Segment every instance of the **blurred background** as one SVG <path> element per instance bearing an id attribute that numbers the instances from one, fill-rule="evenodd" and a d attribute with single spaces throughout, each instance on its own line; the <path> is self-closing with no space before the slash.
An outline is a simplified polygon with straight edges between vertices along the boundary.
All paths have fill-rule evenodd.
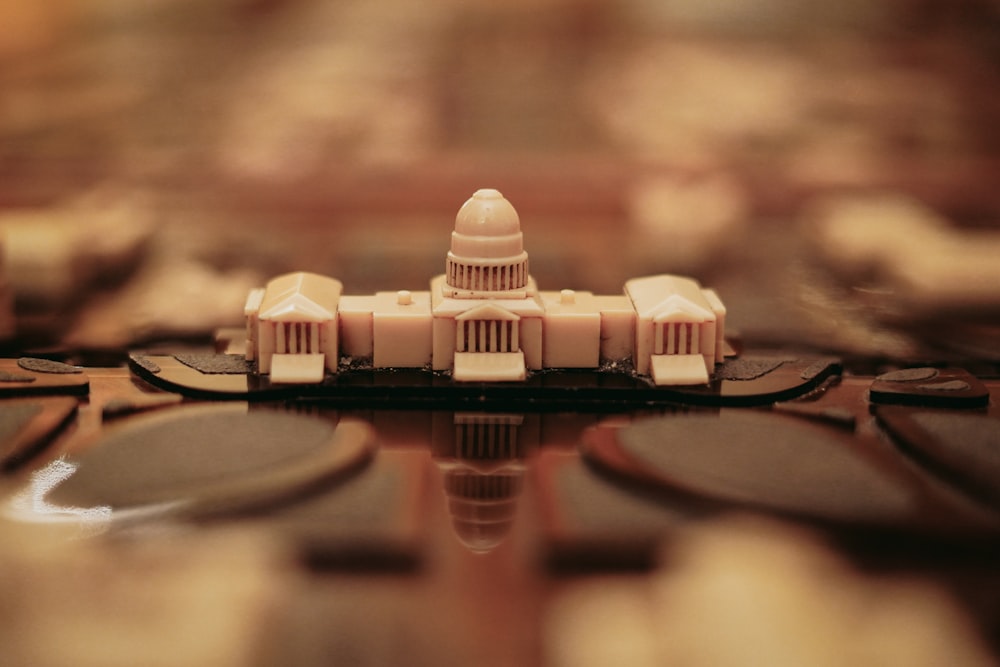
<path id="1" fill-rule="evenodd" d="M 0 5 L 0 224 L 9 297 L 16 301 L 15 346 L 59 350 L 109 350 L 160 339 L 197 337 L 240 320 L 245 290 L 282 271 L 305 269 L 337 276 L 350 294 L 400 288 L 421 289 L 443 268 L 455 211 L 477 187 L 498 187 L 518 209 L 539 287 L 619 293 L 629 277 L 654 272 L 687 272 L 716 287 L 730 308 L 732 328 L 753 343 L 823 348 L 843 354 L 897 358 L 997 355 L 1000 149 L 1000 5 L 994 0 L 851 0 L 835 3 L 782 0 L 556 0 L 499 2 L 307 0 L 7 0 Z M 955 325 L 943 336 L 939 323 L 944 316 Z"/>
<path id="2" fill-rule="evenodd" d="M 121 364 L 129 347 L 210 346 L 214 329 L 241 325 L 246 291 L 287 270 L 310 270 L 340 278 L 347 294 L 426 287 L 443 270 L 456 210 L 478 187 L 498 188 L 519 211 L 532 271 L 541 289 L 620 293 L 627 278 L 658 272 L 689 273 L 717 290 L 728 308 L 727 330 L 749 346 L 831 352 L 857 365 L 955 362 L 982 379 L 1000 376 L 1000 0 L 514 0 L 487 2 L 372 0 L 0 0 L 0 356 L 51 356 L 91 366 Z M 326 655 L 375 656 L 362 664 L 534 664 L 506 658 L 544 652 L 551 665 L 743 665 L 750 646 L 786 659 L 768 664 L 995 665 L 999 608 L 994 564 L 957 574 L 992 644 L 988 656 L 953 601 L 922 580 L 856 573 L 808 535 L 755 524 L 697 534 L 659 574 L 640 579 L 542 581 L 513 548 L 476 561 L 455 545 L 437 477 L 429 517 L 442 552 L 430 577 L 287 581 L 274 544 L 126 545 L 33 538 L 2 525 L 0 589 L 5 590 L 2 628 L 32 656 L 53 646 L 68 657 L 43 664 L 131 665 L 135 654 L 167 664 L 266 665 L 251 641 L 278 631 L 283 664 L 330 664 Z M 164 618 L 204 632 L 217 654 L 172 660 L 183 646 Z M 100 383 L 84 419 L 99 420 Z M 454 632 L 441 618 L 462 619 Z"/>

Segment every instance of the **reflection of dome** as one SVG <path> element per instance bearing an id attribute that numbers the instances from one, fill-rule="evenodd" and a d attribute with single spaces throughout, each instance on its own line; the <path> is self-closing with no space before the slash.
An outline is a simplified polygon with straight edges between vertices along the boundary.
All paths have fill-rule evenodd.
<path id="1" fill-rule="evenodd" d="M 452 289 L 452 296 L 478 296 L 482 294 L 522 290 L 528 283 L 527 254 L 524 250 L 518 214 L 510 203 L 499 191 L 492 189 L 480 189 L 465 203 L 457 214 L 446 268 L 447 286 Z"/>
<path id="2" fill-rule="evenodd" d="M 513 522 L 518 498 L 523 487 L 523 474 L 521 470 L 508 468 L 491 474 L 482 474 L 463 466 L 445 470 L 444 484 L 455 533 L 461 542 L 472 551 L 485 554 L 501 543 L 508 533 Z"/>

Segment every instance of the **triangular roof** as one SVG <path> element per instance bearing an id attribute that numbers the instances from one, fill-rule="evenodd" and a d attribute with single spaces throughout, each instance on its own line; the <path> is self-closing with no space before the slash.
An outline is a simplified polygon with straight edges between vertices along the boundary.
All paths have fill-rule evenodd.
<path id="1" fill-rule="evenodd" d="M 332 320 L 336 313 L 343 285 L 337 279 L 306 272 L 296 272 L 276 277 L 267 284 L 258 315 L 261 320 L 284 322 L 320 322 Z"/>
<path id="2" fill-rule="evenodd" d="M 516 321 L 520 319 L 518 315 L 492 302 L 489 302 L 484 304 L 473 307 L 455 316 L 455 320 L 493 320 Z"/>
<path id="3" fill-rule="evenodd" d="M 712 312 L 692 302 L 681 295 L 673 294 L 663 300 L 651 310 L 650 314 L 654 322 L 703 322 L 707 320 L 711 320 L 715 317 Z"/>
<path id="4" fill-rule="evenodd" d="M 714 319 L 715 315 L 698 282 L 687 277 L 664 274 L 629 280 L 625 286 L 625 291 L 631 299 L 639 317 L 647 320 L 666 321 L 700 322 Z"/>

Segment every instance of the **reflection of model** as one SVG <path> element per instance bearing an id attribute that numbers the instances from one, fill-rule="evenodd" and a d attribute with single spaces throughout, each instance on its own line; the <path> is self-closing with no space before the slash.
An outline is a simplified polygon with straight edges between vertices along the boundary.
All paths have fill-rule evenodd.
<path id="1" fill-rule="evenodd" d="M 445 273 L 432 279 L 430 292 L 382 292 L 367 296 L 342 296 L 339 281 L 301 272 L 275 278 L 263 289 L 253 290 L 247 302 L 247 358 L 258 362 L 259 373 L 269 373 L 272 383 L 320 382 L 326 371 L 335 372 L 341 356 L 377 368 L 426 368 L 450 372 L 456 381 L 516 381 L 525 379 L 528 371 L 552 368 L 597 368 L 604 364 L 629 364 L 659 385 L 706 384 L 715 364 L 722 361 L 725 309 L 716 294 L 689 278 L 664 275 L 629 280 L 622 296 L 601 296 L 570 290 L 540 292 L 528 272 L 528 259 L 516 210 L 497 190 L 485 189 L 477 191 L 458 211 Z"/>
<path id="2" fill-rule="evenodd" d="M 538 444 L 539 423 L 537 419 L 516 414 L 494 413 L 438 413 L 434 414 L 431 440 L 433 457 L 440 471 L 454 531 L 460 542 L 475 553 L 488 553 L 506 538 L 514 522 L 519 498 L 524 487 L 525 461 Z"/>

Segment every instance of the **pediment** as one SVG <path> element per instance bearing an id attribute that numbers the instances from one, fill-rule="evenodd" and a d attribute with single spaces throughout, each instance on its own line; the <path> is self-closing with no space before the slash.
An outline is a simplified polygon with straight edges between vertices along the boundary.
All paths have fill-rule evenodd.
<path id="1" fill-rule="evenodd" d="M 320 322 L 332 320 L 338 307 L 342 287 L 340 282 L 332 278 L 306 272 L 296 272 L 276 277 L 268 283 L 263 293 L 259 306 L 259 316 L 261 320 L 284 322 L 306 321 L 311 322 Z"/>
<path id="2" fill-rule="evenodd" d="M 294 322 L 298 321 L 315 322 L 322 322 L 331 320 L 335 316 L 333 312 L 317 303 L 308 297 L 300 293 L 287 295 L 283 300 L 272 302 L 266 311 L 261 312 L 261 319 L 280 322 Z"/>
<path id="3" fill-rule="evenodd" d="M 651 309 L 653 321 L 657 323 L 670 322 L 698 323 L 713 320 L 715 315 L 710 311 L 680 295 L 675 294 L 666 298 Z"/>

